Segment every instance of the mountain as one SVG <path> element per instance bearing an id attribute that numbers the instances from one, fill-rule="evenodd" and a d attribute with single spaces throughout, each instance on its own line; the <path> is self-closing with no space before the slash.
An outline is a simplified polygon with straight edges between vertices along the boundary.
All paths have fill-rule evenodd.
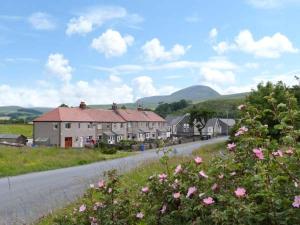
<path id="1" fill-rule="evenodd" d="M 196 86 L 191 86 L 180 90 L 173 93 L 169 95 L 159 96 L 154 96 L 142 98 L 136 101 L 142 105 L 157 104 L 161 102 L 168 103 L 179 101 L 182 99 L 189 101 L 197 102 L 214 98 L 222 97 L 221 96 L 218 92 L 211 88 L 207 86 L 201 85 L 194 85 Z"/>

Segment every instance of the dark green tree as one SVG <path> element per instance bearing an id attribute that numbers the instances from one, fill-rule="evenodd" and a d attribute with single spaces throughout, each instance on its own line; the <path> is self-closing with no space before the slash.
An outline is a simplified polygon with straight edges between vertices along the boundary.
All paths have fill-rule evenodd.
<path id="1" fill-rule="evenodd" d="M 189 120 L 190 126 L 194 126 L 195 125 L 198 130 L 200 134 L 201 137 L 202 135 L 202 131 L 206 125 L 209 119 L 211 119 L 215 114 L 215 112 L 211 110 L 207 109 L 193 107 L 190 111 L 190 122 Z"/>

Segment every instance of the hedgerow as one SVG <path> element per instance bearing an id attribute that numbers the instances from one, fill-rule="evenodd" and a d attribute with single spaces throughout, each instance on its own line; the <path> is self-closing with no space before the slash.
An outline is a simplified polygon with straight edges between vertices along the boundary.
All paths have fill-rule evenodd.
<path id="1" fill-rule="evenodd" d="M 299 137 L 299 111 L 296 99 L 281 82 L 268 88 L 268 91 L 262 91 L 263 85 L 253 92 L 243 105 L 239 106 L 241 118 L 238 122 L 237 129 L 227 146 L 227 154 L 217 157 L 204 164 L 201 156 L 172 168 L 169 165 L 168 149 L 163 149 L 163 156 L 160 160 L 165 166 L 165 172 L 151 176 L 135 195 L 128 195 L 127 190 L 119 187 L 119 178 L 114 171 L 108 172 L 106 180 L 100 180 L 96 185 L 92 185 L 81 204 L 72 213 L 56 219 L 56 224 L 70 225 L 79 224 L 99 225 L 106 224 L 225 224 L 300 224 L 300 191 L 299 187 L 300 167 L 300 152 L 296 145 Z M 253 100 L 257 96 L 264 98 L 258 103 Z"/>

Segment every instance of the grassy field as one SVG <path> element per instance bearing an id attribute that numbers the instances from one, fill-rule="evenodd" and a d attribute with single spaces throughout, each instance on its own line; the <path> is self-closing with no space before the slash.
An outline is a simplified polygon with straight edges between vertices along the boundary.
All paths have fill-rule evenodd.
<path id="1" fill-rule="evenodd" d="M 16 148 L 0 146 L 0 177 L 8 176 L 12 176 L 31 172 L 44 171 L 53 169 L 69 167 L 73 166 L 86 164 L 98 161 L 106 160 L 116 158 L 124 157 L 135 153 L 124 152 L 126 151 L 118 152 L 112 155 L 103 154 L 99 151 L 88 149 L 65 149 L 41 147 L 37 148 Z"/>
<path id="2" fill-rule="evenodd" d="M 22 124 L 0 124 L 0 134 L 21 134 L 27 137 L 32 137 L 33 127 L 32 125 Z"/>
<path id="3" fill-rule="evenodd" d="M 123 175 L 121 179 L 121 186 L 127 189 L 129 195 L 133 195 L 139 191 L 143 184 L 145 184 L 149 177 L 154 174 L 164 172 L 164 166 L 156 160 L 157 161 L 151 161 L 146 164 L 131 171 Z M 225 148 L 225 143 L 219 143 L 205 146 L 193 152 L 193 156 L 187 157 L 175 157 L 171 158 L 169 162 L 171 166 L 175 167 L 177 165 L 192 158 L 197 155 L 201 156 L 204 161 L 204 165 L 210 159 L 214 157 L 221 150 Z M 68 212 L 72 211 L 74 207 L 77 207 L 79 203 L 77 202 L 82 202 L 80 199 L 79 200 L 63 209 L 53 213 L 41 219 L 36 225 L 53 225 L 55 217 L 59 216 L 64 215 Z"/>

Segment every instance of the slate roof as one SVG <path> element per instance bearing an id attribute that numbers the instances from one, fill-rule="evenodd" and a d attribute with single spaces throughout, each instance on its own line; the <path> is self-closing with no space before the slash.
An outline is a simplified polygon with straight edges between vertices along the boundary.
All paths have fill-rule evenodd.
<path id="1" fill-rule="evenodd" d="M 167 116 L 166 119 L 167 124 L 171 126 L 174 125 L 176 125 L 188 115 L 183 115 L 181 116 Z"/>
<path id="2" fill-rule="evenodd" d="M 220 118 L 219 120 L 227 125 L 231 127 L 235 125 L 235 120 L 234 119 L 230 119 Z"/>
<path id="3" fill-rule="evenodd" d="M 143 111 L 127 109 L 119 109 L 116 111 L 112 110 L 98 109 L 86 109 L 76 108 L 60 107 L 46 113 L 39 117 L 34 120 L 34 122 L 65 122 L 63 121 L 70 122 L 124 122 L 128 121 L 155 122 L 164 122 L 165 120 L 153 112 L 149 111 Z"/>

